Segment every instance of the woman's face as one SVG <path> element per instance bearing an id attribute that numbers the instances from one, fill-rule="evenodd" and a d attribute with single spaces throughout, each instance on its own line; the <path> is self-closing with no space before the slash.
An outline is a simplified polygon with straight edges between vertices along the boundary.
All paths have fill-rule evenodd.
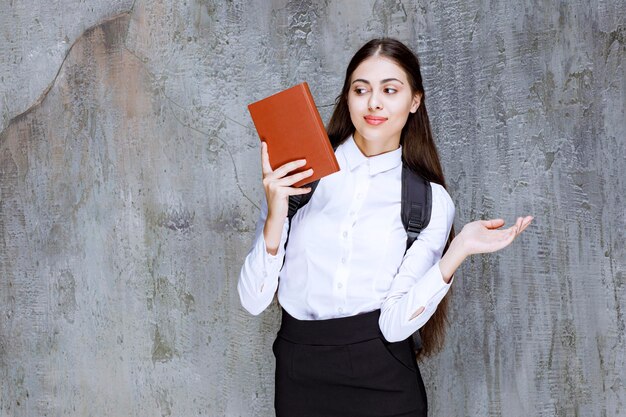
<path id="1" fill-rule="evenodd" d="M 401 133 L 410 112 L 415 113 L 420 103 L 420 95 L 412 93 L 405 71 L 393 61 L 381 56 L 373 56 L 363 61 L 354 71 L 351 76 L 348 97 L 348 106 L 352 122 L 355 128 L 354 139 L 361 151 L 367 156 L 371 156 L 395 150 L 399 147 Z"/>

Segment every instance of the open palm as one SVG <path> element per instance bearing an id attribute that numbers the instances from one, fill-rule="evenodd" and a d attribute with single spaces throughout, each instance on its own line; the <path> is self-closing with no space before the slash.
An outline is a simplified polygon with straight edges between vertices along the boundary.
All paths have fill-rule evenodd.
<path id="1" fill-rule="evenodd" d="M 533 218 L 531 215 L 524 217 L 518 217 L 516 223 L 512 226 L 506 229 L 500 229 L 505 223 L 503 219 L 480 220 L 468 223 L 464 226 L 459 235 L 463 235 L 463 240 L 465 248 L 468 254 L 488 253 L 497 251 L 509 245 L 531 222 Z"/>

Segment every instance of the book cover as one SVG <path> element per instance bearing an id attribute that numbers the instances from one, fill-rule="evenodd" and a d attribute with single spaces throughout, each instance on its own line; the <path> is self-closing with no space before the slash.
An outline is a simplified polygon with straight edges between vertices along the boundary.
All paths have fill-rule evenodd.
<path id="1" fill-rule="evenodd" d="M 305 82 L 248 105 L 249 110 L 255 126 L 261 140 L 267 143 L 271 167 L 275 169 L 288 162 L 304 158 L 308 161 L 305 166 L 293 171 L 291 174 L 313 168 L 313 175 L 294 184 L 297 188 L 338 171 L 339 166 L 321 118 L 309 89 L 308 84 Z"/>

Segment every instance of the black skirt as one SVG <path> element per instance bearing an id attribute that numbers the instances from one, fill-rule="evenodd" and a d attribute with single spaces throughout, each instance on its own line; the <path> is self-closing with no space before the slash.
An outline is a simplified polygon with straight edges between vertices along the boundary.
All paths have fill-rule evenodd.
<path id="1" fill-rule="evenodd" d="M 428 414 L 425 388 L 416 362 L 411 338 L 395 343 L 386 342 L 380 331 L 378 321 L 380 310 L 351 317 L 325 320 L 297 320 L 283 310 L 281 329 L 272 347 L 276 360 L 275 393 L 276 417 L 424 417 Z"/>

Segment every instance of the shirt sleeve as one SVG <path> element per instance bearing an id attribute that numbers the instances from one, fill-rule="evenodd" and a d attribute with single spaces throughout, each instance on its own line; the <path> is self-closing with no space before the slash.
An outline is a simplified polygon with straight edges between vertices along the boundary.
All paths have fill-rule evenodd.
<path id="1" fill-rule="evenodd" d="M 272 255 L 267 252 L 263 234 L 263 230 L 268 210 L 266 201 L 264 197 L 252 247 L 245 259 L 239 277 L 237 288 L 242 306 L 253 315 L 257 315 L 266 309 L 271 302 L 278 287 L 278 277 L 283 264 L 285 252 L 284 246 L 287 239 L 289 220 L 285 219 L 277 255 Z"/>
<path id="2" fill-rule="evenodd" d="M 379 325 L 384 336 L 388 341 L 393 342 L 404 340 L 424 325 L 434 313 L 439 303 L 447 293 L 453 280 L 446 284 L 439 268 L 439 263 L 454 220 L 455 210 L 454 204 L 444 187 L 439 184 L 431 183 L 432 189 L 432 205 L 431 218 L 428 225 L 420 234 L 405 255 L 397 273 L 393 280 L 387 296 L 382 304 Z M 424 311 L 415 317 L 411 318 L 420 307 L 424 307 Z"/>

